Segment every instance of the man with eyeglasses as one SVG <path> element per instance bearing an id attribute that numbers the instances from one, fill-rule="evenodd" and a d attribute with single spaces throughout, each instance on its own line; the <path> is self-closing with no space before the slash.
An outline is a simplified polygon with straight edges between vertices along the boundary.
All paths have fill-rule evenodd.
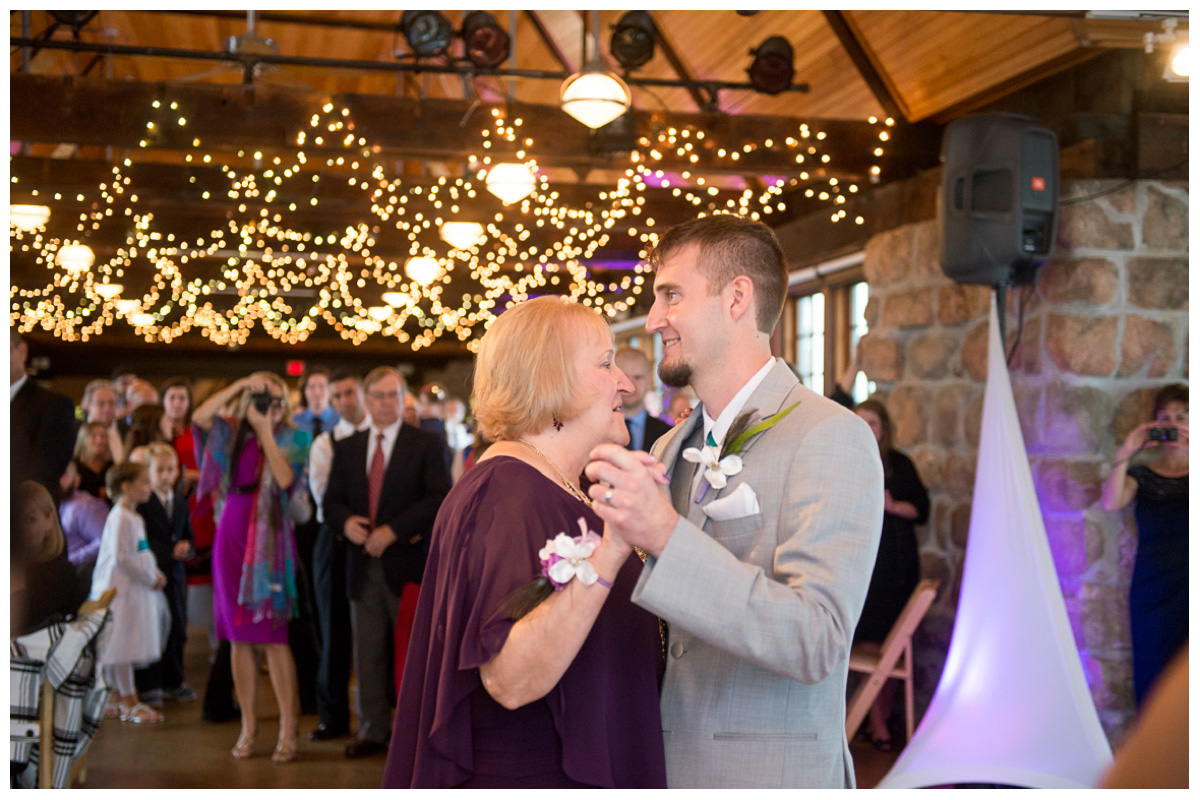
<path id="1" fill-rule="evenodd" d="M 347 540 L 346 585 L 350 600 L 355 672 L 358 688 L 356 711 L 360 725 L 355 739 L 345 750 L 347 759 L 386 753 L 391 727 L 388 683 L 393 674 L 391 642 L 404 587 L 421 582 L 431 529 L 441 503 L 450 488 L 450 477 L 442 455 L 442 441 L 435 435 L 402 422 L 405 383 L 397 370 L 380 366 L 364 379 L 365 405 L 371 420 L 369 428 L 334 443 L 334 454 L 323 505 L 326 523 Z"/>

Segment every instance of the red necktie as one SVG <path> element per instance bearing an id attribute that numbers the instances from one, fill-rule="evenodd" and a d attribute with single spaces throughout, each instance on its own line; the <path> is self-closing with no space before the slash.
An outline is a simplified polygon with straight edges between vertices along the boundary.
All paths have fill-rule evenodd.
<path id="1" fill-rule="evenodd" d="M 385 468 L 385 459 L 383 451 L 384 435 L 381 431 L 377 437 L 376 447 L 370 465 L 368 475 L 368 488 L 369 514 L 372 526 L 374 526 L 378 503 L 383 481 Z"/>

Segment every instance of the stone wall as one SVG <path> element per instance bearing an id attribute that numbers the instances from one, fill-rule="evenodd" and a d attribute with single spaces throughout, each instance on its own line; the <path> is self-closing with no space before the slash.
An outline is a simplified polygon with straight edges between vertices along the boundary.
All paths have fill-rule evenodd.
<path id="1" fill-rule="evenodd" d="M 1008 346 L 1016 343 L 1019 309 L 1024 304 L 1024 324 L 1010 366 L 1014 394 L 1048 536 L 1076 640 L 1101 720 L 1113 745 L 1121 740 L 1134 716 L 1127 601 L 1137 534 L 1130 512 L 1107 514 L 1100 505 L 1101 486 L 1116 448 L 1134 425 L 1149 418 L 1152 394 L 1161 385 L 1188 379 L 1188 185 L 1160 182 L 1080 181 L 1066 183 L 1054 258 L 1039 271 L 1035 286 L 1008 293 Z M 990 287 L 958 286 L 944 276 L 939 265 L 939 231 L 933 220 L 882 233 L 868 241 L 863 268 L 871 291 L 862 366 L 884 396 L 895 425 L 896 444 L 913 458 L 934 502 L 929 524 L 919 533 L 923 576 L 941 578 L 943 588 L 918 635 L 918 706 L 925 708 L 940 675 L 952 629 L 969 523 L 986 371 Z"/>

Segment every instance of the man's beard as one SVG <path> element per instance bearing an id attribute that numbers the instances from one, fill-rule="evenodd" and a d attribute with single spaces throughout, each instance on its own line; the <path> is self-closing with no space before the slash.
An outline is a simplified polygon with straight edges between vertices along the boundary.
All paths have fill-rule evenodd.
<path id="1" fill-rule="evenodd" d="M 687 364 L 683 362 L 675 364 L 669 364 L 663 362 L 659 364 L 657 371 L 659 378 L 664 384 L 673 388 L 680 388 L 690 385 L 692 378 L 692 368 Z"/>

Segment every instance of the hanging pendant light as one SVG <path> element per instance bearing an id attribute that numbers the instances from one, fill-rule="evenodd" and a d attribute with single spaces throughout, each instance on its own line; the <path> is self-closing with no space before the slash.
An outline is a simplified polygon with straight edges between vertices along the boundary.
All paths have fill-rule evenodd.
<path id="1" fill-rule="evenodd" d="M 102 297 L 107 300 L 111 300 L 120 295 L 124 288 L 122 284 L 106 283 L 101 283 L 93 285 L 93 291 Z"/>
<path id="2" fill-rule="evenodd" d="M 393 313 L 391 306 L 384 305 L 382 306 L 372 306 L 367 309 L 367 315 L 372 319 L 378 322 L 385 322 Z"/>
<path id="3" fill-rule="evenodd" d="M 408 294 L 403 292 L 390 291 L 382 293 L 382 299 L 384 303 L 393 308 L 397 307 L 408 306 L 412 300 Z"/>
<path id="4" fill-rule="evenodd" d="M 442 224 L 439 230 L 440 237 L 457 250 L 467 250 L 483 241 L 484 230 L 483 225 L 477 222 L 466 222 L 450 221 Z"/>
<path id="5" fill-rule="evenodd" d="M 95 257 L 91 248 L 86 245 L 75 243 L 62 246 L 58 251 L 56 261 L 62 268 L 72 275 L 76 275 L 90 268 L 94 262 Z"/>
<path id="6" fill-rule="evenodd" d="M 428 286 L 443 276 L 445 271 L 437 259 L 425 256 L 418 256 L 409 259 L 405 265 L 405 272 L 411 280 L 423 287 Z"/>
<path id="7" fill-rule="evenodd" d="M 579 121 L 593 129 L 602 127 L 626 112 L 632 103 L 628 86 L 619 77 L 607 70 L 600 60 L 592 60 L 580 71 L 565 81 L 560 91 L 560 103 L 563 110 Z"/>
<path id="8" fill-rule="evenodd" d="M 536 178 L 525 164 L 507 163 L 502 163 L 494 166 L 487 174 L 486 183 L 488 190 L 506 205 L 519 201 L 530 195 L 536 187 Z"/>
<path id="9" fill-rule="evenodd" d="M 50 208 L 43 205 L 36 205 L 18 204 L 10 206 L 10 226 L 26 232 L 32 232 L 44 227 L 51 214 Z"/>
<path id="10" fill-rule="evenodd" d="M 565 80 L 560 91 L 560 105 L 563 110 L 579 121 L 593 129 L 602 127 L 623 114 L 630 108 L 631 102 L 630 90 L 623 80 L 608 70 L 600 59 L 599 22 L 599 10 L 593 11 L 594 57 L 586 62 L 581 70 Z M 586 61 L 586 38 L 583 55 Z"/>

